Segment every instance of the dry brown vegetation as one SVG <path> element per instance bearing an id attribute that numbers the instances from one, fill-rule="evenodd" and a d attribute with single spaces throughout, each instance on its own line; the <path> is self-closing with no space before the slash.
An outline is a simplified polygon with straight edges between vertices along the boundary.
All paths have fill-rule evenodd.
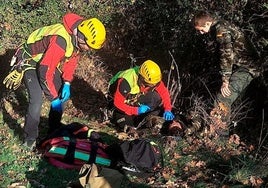
<path id="1" fill-rule="evenodd" d="M 59 21 L 62 14 L 69 10 L 86 15 L 98 15 L 106 22 L 108 33 L 108 41 L 102 50 L 93 54 L 86 54 L 81 58 L 72 87 L 72 97 L 66 106 L 62 122 L 67 124 L 74 121 L 78 121 L 103 132 L 107 133 L 112 142 L 116 139 L 129 139 L 134 137 L 152 137 L 157 139 L 163 148 L 165 167 L 155 176 L 145 179 L 141 178 L 129 177 L 135 187 L 164 187 L 266 187 L 268 182 L 268 155 L 267 90 L 264 84 L 267 80 L 267 72 L 259 79 L 255 80 L 246 93 L 237 102 L 233 107 L 231 133 L 228 138 L 220 138 L 214 131 L 214 122 L 210 118 L 209 112 L 216 92 L 219 88 L 217 58 L 214 53 L 215 47 L 208 38 L 203 39 L 195 33 L 189 21 L 195 11 L 201 8 L 209 10 L 224 18 L 232 21 L 244 29 L 253 41 L 262 58 L 263 66 L 267 66 L 267 4 L 264 0 L 258 1 L 210 1 L 206 0 L 198 1 L 112 1 L 61 1 L 57 4 L 52 1 L 31 1 L 5 2 L 0 9 L 1 46 L 1 82 L 9 69 L 8 64 L 16 46 L 22 42 L 33 28 Z M 108 82 L 112 75 L 118 71 L 129 67 L 135 64 L 140 65 L 147 57 L 159 63 L 163 71 L 164 80 L 171 92 L 176 120 L 183 125 L 183 130 L 173 132 L 171 136 L 154 134 L 159 130 L 146 129 L 130 135 L 118 132 L 115 128 L 106 118 L 106 97 Z M 57 180 L 64 188 L 71 181 L 75 181 L 77 173 L 68 172 L 72 177 L 65 176 L 64 171 L 57 171 L 60 177 L 52 178 L 51 173 L 57 170 L 46 163 L 42 156 L 36 153 L 23 153 L 19 145 L 21 138 L 20 132 L 23 125 L 25 112 L 27 108 L 27 95 L 23 86 L 16 91 L 8 91 L 1 85 L 0 89 L 1 99 L 1 109 L 0 140 L 3 148 L 0 153 L 0 181 L 13 183 L 8 187 L 15 187 L 19 185 L 35 187 L 51 187 Z M 49 108 L 49 102 L 45 100 L 41 115 L 40 134 L 42 138 L 47 128 L 47 115 Z M 50 20 L 43 18 L 51 17 L 47 9 L 59 13 Z M 209 48 L 205 48 L 205 43 L 210 44 Z M 183 131 L 191 128 L 190 133 Z M 29 21 L 23 24 L 23 20 Z M 22 168 L 17 170 L 18 165 Z"/>

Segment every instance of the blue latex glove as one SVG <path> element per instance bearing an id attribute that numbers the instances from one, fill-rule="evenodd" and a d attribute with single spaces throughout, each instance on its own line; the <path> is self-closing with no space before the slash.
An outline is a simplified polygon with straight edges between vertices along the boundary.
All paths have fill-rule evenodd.
<path id="1" fill-rule="evenodd" d="M 165 111 L 163 115 L 163 117 L 166 121 L 170 121 L 174 119 L 174 116 L 172 112 L 170 111 Z"/>
<path id="2" fill-rule="evenodd" d="M 63 86 L 62 92 L 61 95 L 62 102 L 66 102 L 70 97 L 70 83 L 69 82 L 65 82 Z"/>
<path id="3" fill-rule="evenodd" d="M 51 108 L 56 111 L 61 112 L 62 112 L 62 101 L 58 98 L 56 99 L 54 99 L 51 103 Z"/>
<path id="4" fill-rule="evenodd" d="M 148 112 L 150 109 L 151 108 L 147 105 L 140 105 L 138 108 L 138 115 Z"/>

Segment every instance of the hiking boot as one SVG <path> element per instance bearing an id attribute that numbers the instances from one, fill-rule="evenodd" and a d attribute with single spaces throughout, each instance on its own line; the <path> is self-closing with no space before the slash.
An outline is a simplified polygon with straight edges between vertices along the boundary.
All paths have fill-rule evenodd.
<path id="1" fill-rule="evenodd" d="M 212 123 L 211 121 L 210 128 L 210 133 L 211 135 L 215 135 L 216 133 L 216 135 L 224 137 L 229 136 L 229 128 L 227 123 L 223 121 L 222 120 L 222 119 L 218 117 L 213 117 L 212 115 L 211 119 Z"/>
<path id="2" fill-rule="evenodd" d="M 194 133 L 198 132 L 201 128 L 202 119 L 200 115 L 194 112 L 190 112 L 190 114 L 191 126 L 184 131 L 185 135 L 192 135 Z"/>
<path id="3" fill-rule="evenodd" d="M 26 141 L 22 144 L 27 150 L 32 151 L 36 148 L 36 140 L 24 140 Z"/>
<path id="4" fill-rule="evenodd" d="M 211 110 L 210 115 L 213 118 L 217 118 L 221 120 L 223 122 L 229 123 L 230 121 L 230 107 L 229 107 L 223 103 L 221 102 L 220 102 Z"/>
<path id="5" fill-rule="evenodd" d="M 228 125 L 231 123 L 230 120 L 230 107 L 229 107 L 225 104 L 221 102 L 220 102 L 211 110 L 210 114 L 210 118 L 212 122 L 212 123 L 210 126 L 210 133 L 220 136 L 224 137 L 229 136 L 229 129 Z"/>

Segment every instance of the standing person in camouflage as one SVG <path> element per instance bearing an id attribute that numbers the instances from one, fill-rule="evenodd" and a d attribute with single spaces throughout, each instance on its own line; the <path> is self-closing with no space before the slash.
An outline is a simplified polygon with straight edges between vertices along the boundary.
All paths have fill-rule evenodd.
<path id="1" fill-rule="evenodd" d="M 229 134 L 228 127 L 229 122 L 230 124 L 230 114 L 231 106 L 241 93 L 250 83 L 254 77 L 258 76 L 256 61 L 257 55 L 256 51 L 252 43 L 245 36 L 241 29 L 236 26 L 235 25 L 224 20 L 219 20 L 215 18 L 207 12 L 201 11 L 194 16 L 193 23 L 196 30 L 203 34 L 209 33 L 216 42 L 218 46 L 219 50 L 220 58 L 220 64 L 222 79 L 222 83 L 220 91 L 217 96 L 217 100 L 215 103 L 215 108 L 211 111 L 211 115 L 215 116 L 216 110 L 222 114 L 217 114 L 218 119 L 225 124 L 225 127 L 220 127 L 224 130 L 218 132 L 223 132 Z"/>

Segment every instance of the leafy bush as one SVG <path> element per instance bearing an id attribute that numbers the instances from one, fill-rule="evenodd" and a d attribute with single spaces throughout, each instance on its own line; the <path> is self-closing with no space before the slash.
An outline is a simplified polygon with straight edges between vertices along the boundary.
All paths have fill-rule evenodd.
<path id="1" fill-rule="evenodd" d="M 13 49 L 23 42 L 27 39 L 28 35 L 36 29 L 40 27 L 54 23 L 59 22 L 62 16 L 66 10 L 62 1 L 29 1 L 25 0 L 11 1 L 5 0 L 1 4 L 0 11 L 1 35 L 0 33 L 1 38 L 0 42 L 1 46 L 0 53 L 4 53 L 6 49 Z"/>
<path id="2" fill-rule="evenodd" d="M 211 53 L 215 50 L 213 44 L 208 50 L 202 45 L 205 41 L 197 34 L 191 24 L 191 20 L 196 10 L 205 9 L 240 26 L 248 34 L 263 57 L 267 59 L 267 13 L 268 5 L 266 0 L 238 1 L 230 0 L 224 1 L 198 0 L 148 0 L 144 1 L 138 0 L 65 0 L 58 1 L 34 0 L 0 0 L 0 54 L 4 54 L 8 49 L 14 49 L 25 40 L 32 31 L 42 26 L 60 22 L 64 14 L 71 11 L 85 17 L 98 17 L 105 23 L 107 30 L 107 41 L 103 50 L 94 54 L 83 56 L 77 70 L 73 86 L 73 98 L 67 104 L 63 122 L 70 122 L 78 119 L 86 123 L 101 114 L 100 108 L 106 105 L 104 94 L 107 88 L 107 80 L 111 73 L 130 65 L 125 63 L 131 53 L 137 64 L 141 64 L 144 59 L 150 58 L 159 63 L 165 76 L 170 68 L 170 54 L 174 55 L 181 76 L 182 88 L 177 105 L 177 109 L 196 109 L 194 105 L 205 112 L 205 107 L 196 104 L 208 104 L 212 93 L 217 89 L 216 76 L 218 76 L 216 62 L 218 58 Z M 174 150 L 168 148 L 170 152 L 165 160 L 167 167 L 158 179 L 151 179 L 151 183 L 157 187 L 169 186 L 214 187 L 218 187 L 224 184 L 232 185 L 238 182 L 247 186 L 254 185 L 256 180 L 257 185 L 263 184 L 261 178 L 267 181 L 267 171 L 263 172 L 261 167 L 267 163 L 260 163 L 254 167 L 256 161 L 249 158 L 238 158 L 251 154 L 251 147 L 247 147 L 245 143 L 240 142 L 233 145 L 229 143 L 219 144 L 211 138 L 202 135 L 188 137 L 180 143 L 187 142 L 183 147 L 178 145 Z M 17 135 L 12 135 L 13 127 L 23 123 L 22 119 L 27 103 L 25 98 L 23 102 L 15 103 L 10 93 L 6 93 L 9 103 L 2 99 L 4 105 L 1 111 L 0 124 L 0 147 L 3 148 L 0 154 L 0 180 L 4 182 L 2 186 L 8 186 L 14 181 L 31 184 L 36 187 L 53 186 L 53 183 L 66 185 L 71 176 L 75 177 L 77 172 L 70 173 L 65 171 L 57 171 L 57 175 L 62 176 L 53 178 L 51 174 L 56 170 L 40 159 L 35 154 L 23 153 L 18 145 Z M 258 147 L 256 156 L 263 156 L 267 162 L 267 148 L 263 149 L 267 139 L 265 132 L 268 128 L 264 127 L 260 129 L 264 136 L 253 136 Z M 46 116 L 49 109 L 49 104 L 47 100 L 42 111 L 42 116 Z M 47 119 L 43 118 L 40 129 L 46 124 Z M 254 121 L 254 131 L 258 132 L 257 125 Z M 243 139 L 248 139 L 254 133 L 252 132 Z M 115 135 L 115 130 L 109 130 L 111 135 Z M 103 131 L 109 126 L 100 127 Z M 238 156 L 236 160 L 230 156 Z M 101 124 L 95 123 L 94 128 Z M 258 139 L 262 140 L 258 146 Z M 249 175 L 256 176 L 249 179 Z M 108 65 L 103 67 L 102 63 Z M 101 55 L 101 59 L 96 56 Z M 100 66 L 92 62 L 97 62 Z"/>

